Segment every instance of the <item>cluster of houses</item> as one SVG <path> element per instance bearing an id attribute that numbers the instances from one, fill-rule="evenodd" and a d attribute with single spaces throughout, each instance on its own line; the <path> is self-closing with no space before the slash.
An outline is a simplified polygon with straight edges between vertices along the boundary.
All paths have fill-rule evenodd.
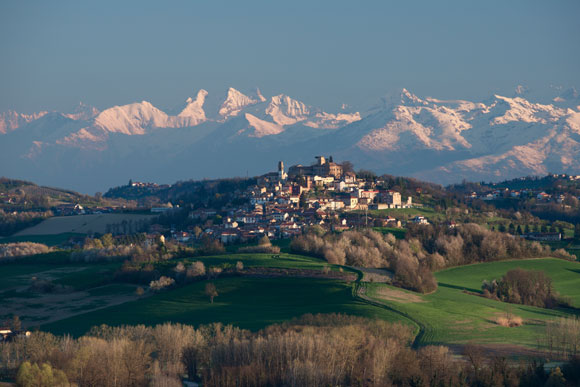
<path id="1" fill-rule="evenodd" d="M 331 157 L 317 156 L 315 164 L 309 166 L 295 165 L 286 172 L 282 160 L 278 164 L 277 171 L 265 174 L 257 179 L 257 184 L 238 194 L 245 204 L 241 206 L 219 209 L 202 208 L 190 212 L 189 217 L 197 223 L 206 225 L 202 235 L 195 235 L 193 228 L 183 231 L 172 230 L 172 237 L 179 242 L 188 242 L 205 235 L 218 239 L 225 244 L 248 240 L 264 235 L 273 238 L 288 238 L 302 233 L 305 228 L 314 225 L 325 225 L 328 229 L 343 230 L 356 225 L 357 221 L 345 216 L 349 211 L 394 208 L 407 208 L 413 206 L 411 197 L 404 201 L 399 192 L 389 190 L 369 189 L 365 180 L 356 178 L 354 173 L 343 170 L 342 166 L 333 162 Z M 401 222 L 394 218 L 388 217 L 384 219 L 384 226 L 401 227 Z M 429 223 L 423 218 L 412 221 L 423 224 Z"/>

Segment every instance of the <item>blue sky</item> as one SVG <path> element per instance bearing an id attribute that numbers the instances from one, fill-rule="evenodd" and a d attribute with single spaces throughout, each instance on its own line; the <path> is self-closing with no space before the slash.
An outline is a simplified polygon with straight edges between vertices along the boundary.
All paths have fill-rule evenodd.
<path id="1" fill-rule="evenodd" d="M 343 102 L 356 105 L 368 103 L 396 88 L 406 87 L 417 94 L 446 98 L 482 99 L 494 93 L 512 94 L 515 85 L 522 84 L 533 90 L 543 90 L 553 85 L 580 86 L 580 1 L 493 0 L 479 1 L 217 1 L 20 1 L 4 0 L 0 5 L 0 111 L 11 109 L 28 113 L 43 109 L 67 111 L 81 100 L 101 108 L 147 99 L 160 108 L 173 107 L 202 87 L 213 93 L 223 93 L 230 86 L 246 91 L 258 86 L 265 95 L 285 93 L 314 105 L 332 109 Z"/>

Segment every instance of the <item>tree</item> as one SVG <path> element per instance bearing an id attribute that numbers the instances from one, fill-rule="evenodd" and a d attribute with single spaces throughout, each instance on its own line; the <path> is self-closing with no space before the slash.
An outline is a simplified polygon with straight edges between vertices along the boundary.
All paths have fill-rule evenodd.
<path id="1" fill-rule="evenodd" d="M 11 322 L 10 326 L 12 331 L 19 331 L 22 329 L 21 322 L 21 321 L 18 315 L 14 315 Z"/>
<path id="2" fill-rule="evenodd" d="M 239 272 L 243 271 L 244 267 L 244 265 L 242 261 L 237 261 L 236 266 L 236 271 Z"/>
<path id="3" fill-rule="evenodd" d="M 341 164 L 341 165 L 343 169 L 343 173 L 352 172 L 354 172 L 354 166 L 352 162 L 348 161 L 343 161 Z"/>
<path id="4" fill-rule="evenodd" d="M 265 235 L 259 239 L 258 245 L 263 246 L 267 246 L 271 245 L 271 241 L 269 239 L 267 235 Z"/>
<path id="5" fill-rule="evenodd" d="M 201 276 L 205 275 L 206 271 L 205 264 L 201 261 L 195 261 L 190 267 L 187 271 L 187 276 L 190 277 L 194 277 Z"/>
<path id="6" fill-rule="evenodd" d="M 44 363 L 39 367 L 37 363 L 32 364 L 28 361 L 24 361 L 19 368 L 16 378 L 17 385 L 25 387 L 39 387 L 68 386 L 69 384 L 65 373 L 60 370 L 54 369 L 48 364 Z"/>
<path id="7" fill-rule="evenodd" d="M 100 239 L 104 247 L 112 247 L 114 242 L 113 237 L 111 233 L 106 233 L 108 234 L 104 234 Z"/>
<path id="8" fill-rule="evenodd" d="M 211 283 L 207 283 L 205 287 L 205 295 L 206 295 L 210 297 L 210 303 L 213 303 L 214 297 L 218 296 L 218 293 L 215 284 Z"/>
<path id="9" fill-rule="evenodd" d="M 575 225 L 574 232 L 574 239 L 576 240 L 580 240 L 580 223 L 579 223 Z"/>

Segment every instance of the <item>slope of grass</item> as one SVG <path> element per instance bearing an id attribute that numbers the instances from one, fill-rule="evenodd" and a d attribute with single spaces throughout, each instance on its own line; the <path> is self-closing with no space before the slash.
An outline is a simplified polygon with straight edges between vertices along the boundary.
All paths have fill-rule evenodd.
<path id="1" fill-rule="evenodd" d="M 115 325 L 156 324 L 168 321 L 197 325 L 218 322 L 235 325 L 243 328 L 255 330 L 308 313 L 343 313 L 395 321 L 406 320 L 397 314 L 383 308 L 373 306 L 352 298 L 352 286 L 340 281 L 300 278 L 283 278 L 261 279 L 241 277 L 219 279 L 214 282 L 219 294 L 212 305 L 204 292 L 206 280 L 170 290 L 139 300 L 87 313 L 46 325 L 40 328 L 59 334 L 67 333 L 78 335 L 85 333 L 90 327 L 102 324 Z"/>
<path id="2" fill-rule="evenodd" d="M 13 236 L 2 238 L 0 238 L 0 244 L 20 242 L 31 242 L 40 243 L 44 244 L 48 246 L 57 246 L 62 244 L 68 241 L 71 237 L 75 237 L 84 236 L 84 234 L 72 233 L 60 233 L 62 234 L 40 235 L 33 235 Z"/>
<path id="3" fill-rule="evenodd" d="M 478 291 L 483 279 L 498 278 L 511 268 L 522 267 L 527 269 L 544 270 L 554 281 L 554 285 L 563 295 L 569 295 L 577 302 L 580 285 L 580 264 L 553 259 L 535 259 L 529 260 L 509 261 L 478 264 L 448 269 L 437 273 L 439 288 L 435 293 L 428 295 L 419 295 L 411 292 L 414 296 L 418 296 L 422 302 L 408 302 L 394 301 L 383 295 L 390 286 L 379 284 L 367 284 L 367 295 L 400 312 L 425 328 L 418 342 L 422 345 L 435 344 L 451 344 L 470 342 L 535 346 L 544 333 L 545 321 L 574 313 L 570 310 L 551 310 L 521 305 L 515 305 L 492 300 L 466 293 L 462 290 Z M 524 325 L 520 327 L 507 328 L 497 325 L 494 319 L 511 314 L 524 318 Z"/>
<path id="4" fill-rule="evenodd" d="M 211 256 L 205 256 L 179 259 L 158 263 L 157 267 L 161 269 L 171 268 L 175 266 L 178 262 L 182 262 L 187 265 L 197 261 L 202 261 L 207 268 L 214 266 L 222 267 L 225 266 L 235 266 L 238 261 L 242 262 L 246 268 L 253 267 L 282 268 L 322 270 L 323 267 L 328 266 L 332 268 L 337 269 L 325 261 L 321 259 L 299 255 L 282 253 L 278 254 L 246 253 L 241 254 L 227 254 Z"/>
<path id="5" fill-rule="evenodd" d="M 484 279 L 488 280 L 499 279 L 508 271 L 515 268 L 522 268 L 528 270 L 540 270 L 545 272 L 553 281 L 554 287 L 560 294 L 568 296 L 572 299 L 575 307 L 580 307 L 580 263 L 550 258 L 543 259 L 515 260 L 476 264 L 447 269 L 437 273 L 437 278 L 442 286 L 446 285 L 477 292 L 481 291 L 481 284 Z"/>

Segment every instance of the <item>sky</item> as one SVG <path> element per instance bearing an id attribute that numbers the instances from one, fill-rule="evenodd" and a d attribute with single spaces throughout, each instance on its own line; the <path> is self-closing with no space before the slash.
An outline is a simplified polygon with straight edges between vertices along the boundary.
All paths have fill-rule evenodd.
<path id="1" fill-rule="evenodd" d="M 163 109 L 173 108 L 202 88 L 223 96 L 229 86 L 248 92 L 258 86 L 266 96 L 284 93 L 315 106 L 331 109 L 345 103 L 355 106 L 369 103 L 393 90 L 404 87 L 421 96 L 482 100 L 495 93 L 509 95 L 520 84 L 537 91 L 555 87 L 580 87 L 580 1 L 576 0 L 396 1 L 272 1 L 194 1 L 108 1 L 48 1 L 2 0 L 0 6 L 0 111 L 13 110 L 27 113 L 43 110 L 70 111 L 80 101 L 103 109 L 111 106 L 146 100 Z"/>

